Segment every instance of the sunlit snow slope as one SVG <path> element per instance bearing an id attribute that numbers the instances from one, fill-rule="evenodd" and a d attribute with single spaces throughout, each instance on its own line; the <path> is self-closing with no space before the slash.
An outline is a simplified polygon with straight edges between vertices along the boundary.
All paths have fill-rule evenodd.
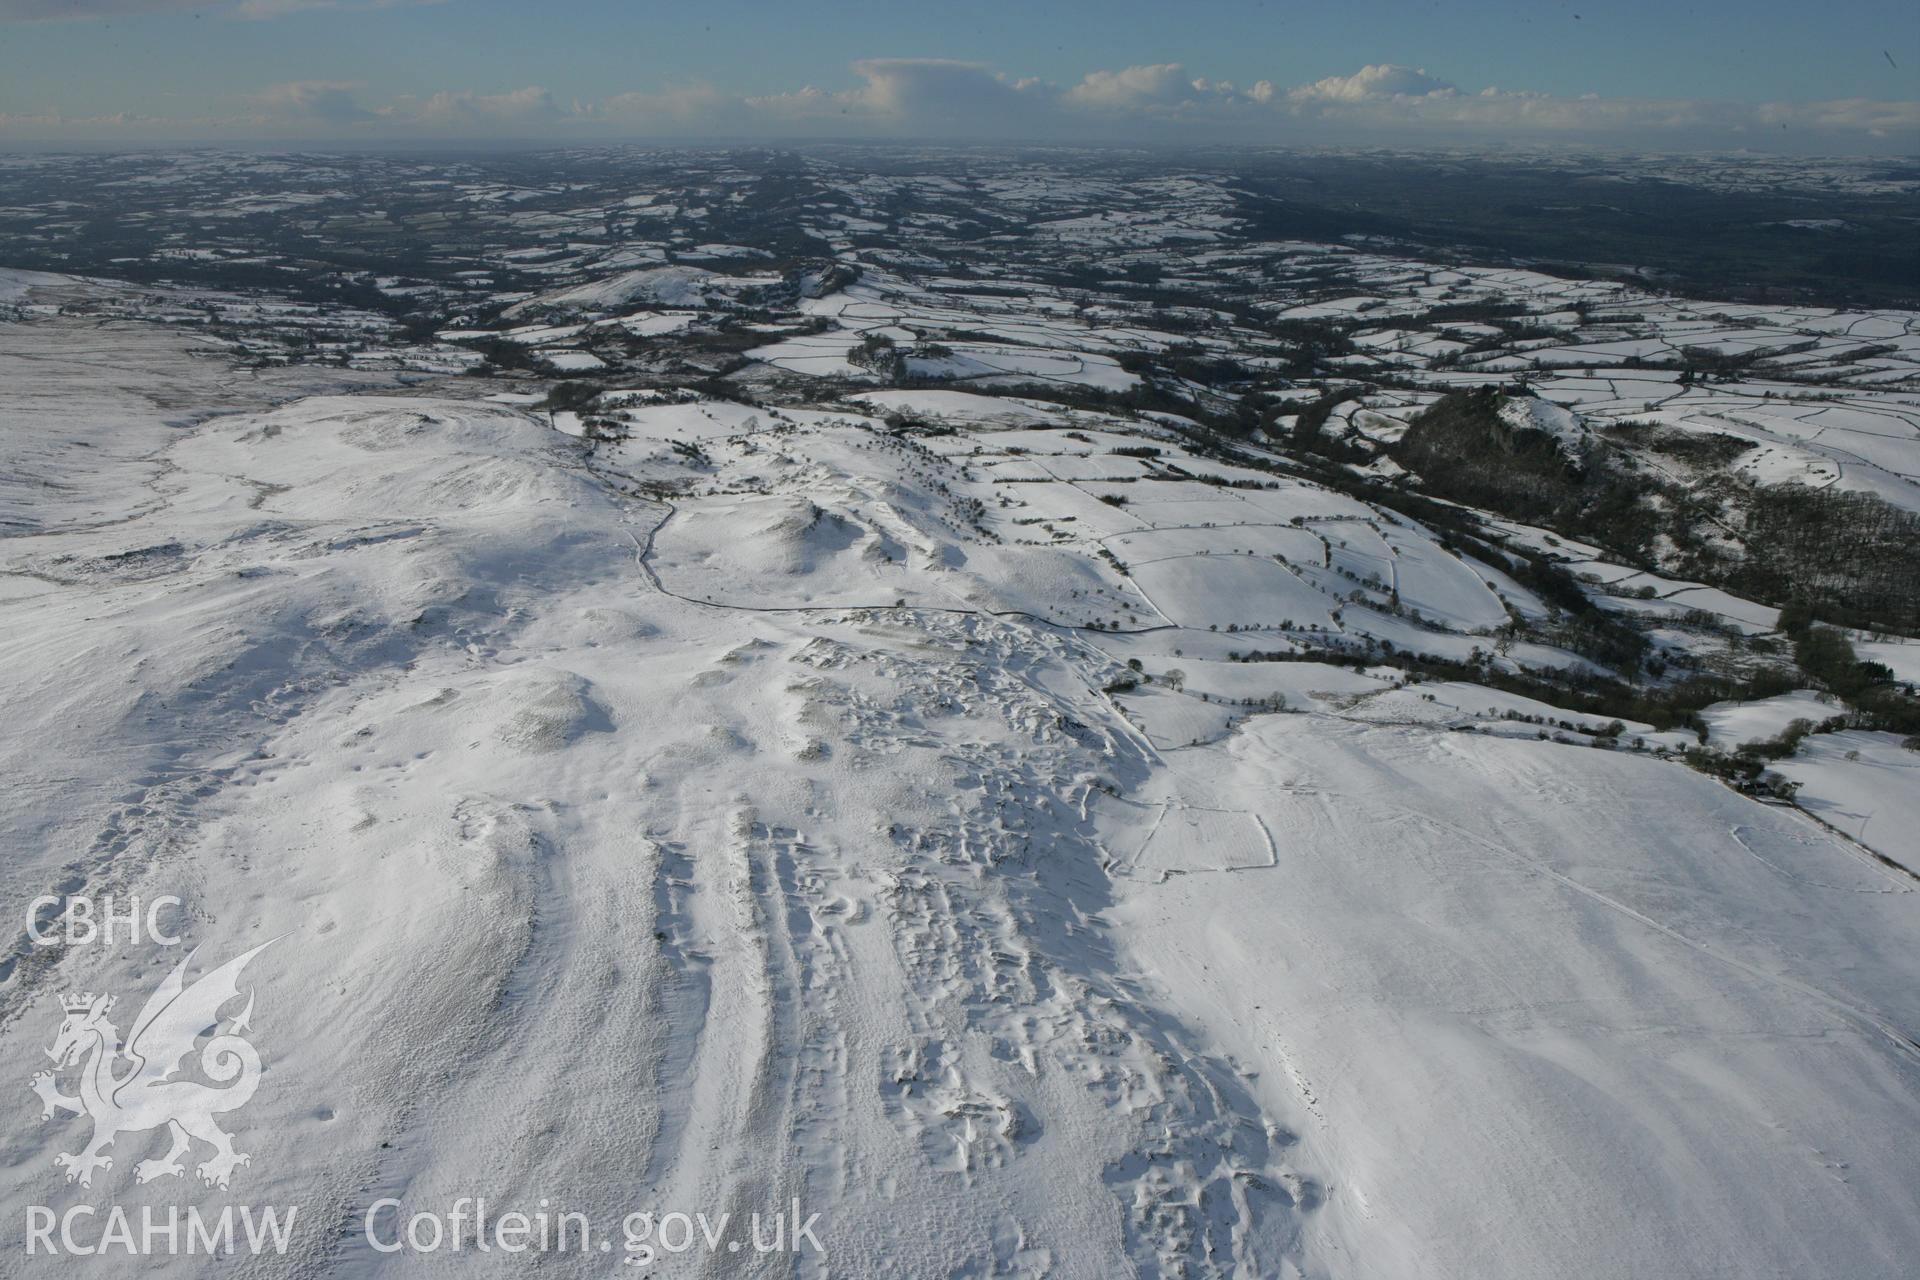
<path id="1" fill-rule="evenodd" d="M 633 1207 L 746 1214 L 797 1200 L 817 1214 L 824 1255 L 679 1257 L 666 1275 L 1898 1276 L 1919 1256 L 1920 886 L 1804 818 L 1652 757 L 1347 718 L 1361 675 L 1291 663 L 1295 713 L 1226 721 L 1194 692 L 1141 692 L 1129 720 L 1105 689 L 1125 674 L 1126 640 L 1076 628 L 1092 607 L 1154 627 L 1247 589 L 1225 569 L 1141 587 L 1070 547 L 982 548 L 958 536 L 962 461 L 897 446 L 850 412 L 754 424 L 684 405 L 658 436 L 736 438 L 727 467 L 790 451 L 797 469 L 770 493 L 648 498 L 646 433 L 607 457 L 508 405 L 397 394 L 313 397 L 165 427 L 163 410 L 97 430 L 114 482 L 102 490 L 83 450 L 42 447 L 82 429 L 20 379 L 0 384 L 7 455 L 37 457 L 48 483 L 9 490 L 1 645 L 7 946 L 0 1079 L 18 1085 L 0 1149 L 0 1204 L 299 1204 L 302 1223 L 287 1257 L 235 1258 L 222 1275 L 519 1274 L 526 1257 L 379 1255 L 358 1230 L 374 1198 L 440 1209 L 464 1194 L 527 1207 L 545 1197 L 611 1223 Z M 178 958 L 152 946 L 33 948 L 18 923 L 41 893 L 181 896 L 204 960 L 279 938 L 250 969 L 266 1077 L 234 1131 L 252 1160 L 222 1192 L 185 1178 L 136 1183 L 139 1137 L 87 1188 L 63 1183 L 52 1157 L 83 1141 L 83 1119 L 42 1120 L 29 1088 L 68 990 L 120 991 L 128 1012 Z M 1433 561 L 1436 607 L 1470 617 L 1491 587 Z M 202 1276 L 204 1259 L 91 1260 L 93 1273 Z M 605 1256 L 547 1256 L 548 1275 L 619 1273 Z M 1328 494 L 1263 492 L 1273 528 Z M 182 372 L 205 367 L 155 339 L 147 358 Z"/>

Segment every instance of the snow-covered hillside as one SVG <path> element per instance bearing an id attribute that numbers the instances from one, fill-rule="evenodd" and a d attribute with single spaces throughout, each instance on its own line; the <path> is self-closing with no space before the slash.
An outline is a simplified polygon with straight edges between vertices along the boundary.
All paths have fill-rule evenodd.
<path id="1" fill-rule="evenodd" d="M 1420 682 L 1382 655 L 1419 652 L 1514 673 L 1588 663 L 1520 625 L 1552 611 L 1526 584 L 1417 522 L 1304 477 L 1206 455 L 1166 421 L 944 390 L 749 404 L 694 395 L 602 397 L 588 438 L 480 378 L 409 388 L 365 371 L 241 373 L 179 331 L 127 322 L 99 362 L 75 352 L 69 319 L 29 315 L 0 328 L 0 429 L 20 475 L 5 489 L 3 900 L 16 922 L 39 895 L 177 896 L 202 967 L 274 939 L 248 971 L 263 1083 L 232 1129 L 250 1159 L 222 1189 L 136 1170 L 165 1140 L 127 1134 L 83 1187 L 54 1166 L 88 1131 L 30 1094 L 69 991 L 118 992 L 127 1016 L 180 957 L 148 942 L 44 947 L 11 930 L 0 983 L 0 1076 L 19 1086 L 0 1152 L 5 1206 L 298 1204 L 289 1251 L 222 1264 L 231 1275 L 519 1274 L 525 1255 L 380 1253 L 360 1229 L 369 1204 L 567 1206 L 610 1232 L 628 1211 L 817 1213 L 822 1253 L 674 1255 L 661 1275 L 1546 1277 L 1900 1275 L 1919 1254 L 1920 881 L 1797 808 L 1751 800 L 1671 758 L 1687 737 L 1582 715 L 1474 683 Z M 1835 750 L 1797 766 L 1844 805 L 1872 804 L 1875 784 Z M 206 1275 L 205 1258 L 104 1258 L 100 1274 Z M 543 1255 L 549 1275 L 625 1274 L 617 1252 Z M 1883 771 L 1913 754 L 1869 734 Z M 1336 666 L 1335 641 L 1373 657 Z"/>

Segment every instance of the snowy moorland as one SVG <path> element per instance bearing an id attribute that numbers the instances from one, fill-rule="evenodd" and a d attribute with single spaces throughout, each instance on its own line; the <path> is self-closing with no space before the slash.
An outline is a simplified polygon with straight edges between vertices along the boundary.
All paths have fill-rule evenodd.
<path id="1" fill-rule="evenodd" d="M 1920 1253 L 1920 830 L 1911 567 L 1886 569 L 1920 504 L 1920 315 L 1704 300 L 1365 243 L 1262 239 L 1226 181 L 1179 172 L 1125 185 L 977 157 L 965 180 L 808 167 L 815 186 L 713 166 L 589 211 L 559 177 L 520 196 L 449 163 L 462 203 L 498 213 L 480 267 L 346 279 L 337 305 L 193 265 L 154 274 L 0 272 L 0 659 L 5 765 L 0 1077 L 18 1085 L 0 1149 L 0 1202 L 17 1237 L 29 1208 L 299 1205 L 288 1248 L 220 1263 L 240 1276 L 520 1273 L 527 1255 L 386 1253 L 362 1230 L 370 1204 L 565 1206 L 607 1231 L 614 1251 L 541 1254 L 551 1275 L 626 1274 L 616 1224 L 630 1211 L 817 1214 L 818 1253 L 676 1252 L 657 1274 L 1360 1277 L 1901 1276 Z M 127 1133 L 84 1169 L 89 1118 L 34 1087 L 72 992 L 116 993 L 119 1029 L 185 955 L 152 938 L 37 942 L 65 902 L 173 898 L 195 973 L 269 943 L 245 972 L 259 1088 L 226 1125 L 249 1162 L 166 1170 L 163 1135 Z M 91 1258 L 100 1274 L 207 1275 L 203 1256 Z M 184 186 L 162 239 L 182 250 L 209 225 Z M 804 233 L 810 258 L 754 220 L 756 191 Z M 261 168 L 319 189 L 335 161 L 288 158 Z M 1828 545 L 1819 582 L 1793 557 L 1809 521 Z M 8 1249 L 9 1272 L 66 1265 Z"/>

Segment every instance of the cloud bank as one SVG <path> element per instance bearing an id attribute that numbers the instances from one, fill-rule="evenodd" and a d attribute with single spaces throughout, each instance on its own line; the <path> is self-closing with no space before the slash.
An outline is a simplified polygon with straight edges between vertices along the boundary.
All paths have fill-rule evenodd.
<path id="1" fill-rule="evenodd" d="M 700 82 L 624 92 L 592 101 L 564 100 L 540 85 L 495 92 L 451 90 L 379 101 L 351 82 L 315 80 L 264 87 L 229 116 L 187 119 L 64 117 L 49 113 L 0 117 L 0 138 L 131 137 L 376 140 L 388 139 L 837 138 L 893 137 L 1028 141 L 1258 142 L 1302 144 L 1362 141 L 1523 141 L 1610 145 L 1872 151 L 1913 150 L 1920 142 L 1920 102 L 1859 100 L 1751 104 L 1697 99 L 1571 97 L 1490 87 L 1471 92 L 1423 69 L 1383 63 L 1287 88 L 1264 79 L 1243 87 L 1207 78 L 1172 62 L 1093 71 L 1069 86 L 1011 76 L 982 64 L 930 58 L 871 58 L 850 64 L 857 84 L 844 90 L 805 86 L 759 94 L 730 93 Z M 0 0 L 14 9 L 46 5 L 50 0 Z M 254 0 L 269 5 L 322 3 L 326 0 Z M 133 7 L 140 0 L 90 0 Z"/>

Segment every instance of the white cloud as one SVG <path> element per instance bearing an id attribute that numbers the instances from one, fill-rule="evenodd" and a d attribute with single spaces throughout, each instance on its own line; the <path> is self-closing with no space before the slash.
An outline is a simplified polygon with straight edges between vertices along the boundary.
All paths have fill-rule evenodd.
<path id="1" fill-rule="evenodd" d="M 349 82 L 319 81 L 300 81 L 271 86 L 256 97 L 256 101 L 268 114 L 300 120 L 308 120 L 337 125 L 348 125 L 378 119 L 376 114 L 360 105 L 353 95 L 357 85 Z"/>
<path id="2" fill-rule="evenodd" d="M 77 117 L 54 111 L 44 112 L 0 113 L 0 136 L 9 130 L 36 133 L 51 131 L 95 130 L 105 129 L 120 133 L 152 123 L 170 123 L 128 112 L 123 112 Z"/>
<path id="3" fill-rule="evenodd" d="M 403 118 L 418 121 L 431 127 L 460 131 L 502 128 L 514 130 L 560 121 L 570 113 L 562 110 L 548 90 L 534 86 L 503 93 L 483 94 L 470 91 L 437 93 L 420 104 L 416 111 L 404 111 Z"/>
<path id="4" fill-rule="evenodd" d="M 332 126 L 362 136 L 374 133 L 487 137 L 522 136 L 587 113 L 585 108 L 562 108 L 545 88 L 533 87 L 493 94 L 466 91 L 437 93 L 425 99 L 404 98 L 370 109 L 357 96 L 363 86 L 349 81 L 299 81 L 272 86 L 250 99 L 257 113 L 228 123 L 270 128 L 284 125 L 303 137 Z"/>
<path id="5" fill-rule="evenodd" d="M 1758 124 L 1797 126 L 1809 128 L 1863 131 L 1876 138 L 1904 139 L 1909 148 L 1920 138 L 1920 102 L 1891 102 L 1862 99 L 1848 99 L 1814 103 L 1765 105 L 1757 110 Z"/>
<path id="6" fill-rule="evenodd" d="M 1920 139 L 1920 103 L 1858 99 L 1815 103 L 1747 104 L 1695 99 L 1568 97 L 1490 88 L 1470 93 L 1422 69 L 1382 63 L 1288 88 L 1264 79 L 1243 90 L 1168 61 L 1092 72 L 1067 88 L 1004 74 L 982 64 L 939 59 L 876 58 L 850 64 L 858 83 L 844 90 L 815 87 L 742 95 L 699 83 L 617 93 L 601 100 L 562 103 L 540 86 L 505 91 L 451 90 L 379 101 L 362 85 L 316 79 L 275 86 L 248 99 L 249 113 L 217 119 L 162 121 L 144 117 L 68 117 L 46 112 L 0 117 L 0 137 L 190 136 L 555 138 L 688 137 L 928 137 L 994 140 L 1187 140 L 1289 143 L 1530 140 L 1662 148 L 1733 146 L 1835 151 L 1896 149 Z"/>
<path id="7" fill-rule="evenodd" d="M 1392 64 L 1367 65 L 1351 76 L 1332 76 L 1288 90 L 1286 97 L 1296 103 L 1323 102 L 1361 102 L 1385 98 L 1432 97 L 1450 97 L 1458 92 L 1454 85 L 1430 75 L 1423 70 Z"/>
<path id="8" fill-rule="evenodd" d="M 1116 71 L 1101 70 L 1090 73 L 1065 94 L 1066 101 L 1077 107 L 1099 110 L 1128 110 L 1179 105 L 1205 95 L 1207 82 L 1192 80 L 1178 62 L 1132 66 Z"/>
<path id="9" fill-rule="evenodd" d="M 582 111 L 608 120 L 641 125 L 657 122 L 685 125 L 691 122 L 714 119 L 723 113 L 734 112 L 739 102 L 708 84 L 697 82 L 650 92 L 632 91 L 616 95 L 595 106 L 583 107 Z"/>
<path id="10" fill-rule="evenodd" d="M 1285 115 L 1320 128 L 1408 136 L 1491 137 L 1619 143 L 1637 145 L 1754 145 L 1762 135 L 1802 129 L 1830 146 L 1865 139 L 1920 137 L 1920 102 L 1848 101 L 1752 104 L 1689 98 L 1607 98 L 1592 94 L 1572 97 L 1489 87 L 1471 95 L 1422 71 L 1382 64 L 1364 68 L 1353 76 L 1328 78 L 1292 89 L 1273 101 Z"/>
<path id="11" fill-rule="evenodd" d="M 909 119 L 930 119 L 953 112 L 998 115 L 1025 105 L 1022 99 L 1033 92 L 1033 82 L 1009 82 L 986 67 L 972 63 L 945 60 L 888 58 L 857 60 L 851 68 L 868 82 L 857 94 L 878 114 Z"/>
<path id="12" fill-rule="evenodd" d="M 806 133 L 912 132 L 924 136 L 1010 136 L 1033 131 L 1051 109 L 1052 90 L 1038 81 L 1009 79 L 980 64 L 942 59 L 887 58 L 858 60 L 850 67 L 865 83 L 847 91 L 828 91 L 814 87 L 741 99 L 748 123 L 764 130 L 794 129 Z"/>

